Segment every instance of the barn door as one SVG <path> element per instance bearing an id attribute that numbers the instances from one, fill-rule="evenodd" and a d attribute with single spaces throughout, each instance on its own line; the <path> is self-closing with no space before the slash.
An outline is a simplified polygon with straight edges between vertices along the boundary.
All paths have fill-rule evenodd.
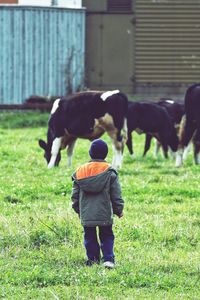
<path id="1" fill-rule="evenodd" d="M 125 92 L 133 92 L 134 61 L 133 62 L 134 52 L 133 32 L 134 27 L 133 20 L 133 15 L 129 14 L 91 14 L 87 16 L 86 49 L 86 80 L 87 86 L 93 89 L 102 89 L 106 90 L 113 89 L 119 89 Z"/>

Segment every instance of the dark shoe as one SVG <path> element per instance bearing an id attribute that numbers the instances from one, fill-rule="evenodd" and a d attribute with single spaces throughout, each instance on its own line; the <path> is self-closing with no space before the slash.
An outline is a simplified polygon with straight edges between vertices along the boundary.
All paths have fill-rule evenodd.
<path id="1" fill-rule="evenodd" d="M 100 262 L 100 260 L 94 259 L 95 260 L 88 259 L 85 263 L 86 266 L 91 266 L 95 264 L 99 264 Z"/>

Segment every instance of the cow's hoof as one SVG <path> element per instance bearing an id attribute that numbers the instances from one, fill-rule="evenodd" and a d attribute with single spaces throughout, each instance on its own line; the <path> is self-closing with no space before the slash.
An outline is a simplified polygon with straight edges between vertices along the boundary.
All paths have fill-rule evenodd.
<path id="1" fill-rule="evenodd" d="M 176 162 L 175 167 L 177 167 L 177 168 L 182 166 L 182 163 L 178 162 Z"/>
<path id="2" fill-rule="evenodd" d="M 121 165 L 113 165 L 113 168 L 117 170 L 121 169 Z"/>
<path id="3" fill-rule="evenodd" d="M 54 168 L 54 165 L 50 164 L 48 165 L 48 169 L 50 169 Z"/>

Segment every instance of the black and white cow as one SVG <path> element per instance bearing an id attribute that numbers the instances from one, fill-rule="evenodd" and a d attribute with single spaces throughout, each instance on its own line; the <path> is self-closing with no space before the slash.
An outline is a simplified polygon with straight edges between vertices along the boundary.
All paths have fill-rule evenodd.
<path id="1" fill-rule="evenodd" d="M 156 103 L 166 109 L 168 113 L 171 118 L 177 133 L 177 135 L 179 134 L 179 130 L 182 118 L 183 118 L 184 112 L 184 104 L 180 102 L 176 102 L 171 99 L 164 99 L 157 102 Z M 153 137 L 152 135 L 148 134 L 146 134 L 145 145 L 145 154 L 146 154 L 150 147 L 151 141 Z M 159 149 L 160 149 L 161 145 L 159 141 L 157 140 L 156 139 L 155 156 L 156 157 L 157 157 Z"/>
<path id="2" fill-rule="evenodd" d="M 112 164 L 115 168 L 121 167 L 122 161 L 123 150 L 127 137 L 127 118 L 128 101 L 126 95 L 117 90 L 104 92 L 96 91 L 82 92 L 58 99 L 54 102 L 48 124 L 47 143 L 43 140 L 39 140 L 40 147 L 44 149 L 46 158 L 48 165 L 48 169 L 58 165 L 61 158 L 60 150 L 67 148 L 68 162 L 68 166 L 71 165 L 72 156 L 75 143 L 78 138 L 88 139 L 92 141 L 107 132 L 113 143 L 113 150 L 114 152 Z"/>
<path id="3" fill-rule="evenodd" d="M 135 131 L 140 134 L 145 133 L 156 138 L 161 144 L 163 148 L 164 154 L 167 159 L 168 155 L 168 145 L 173 151 L 177 151 L 178 143 L 178 139 L 174 125 L 170 116 L 165 108 L 156 103 L 146 102 L 129 102 L 128 109 L 127 121 L 128 127 L 128 135 L 127 146 L 131 155 L 133 156 L 132 137 L 132 132 Z M 148 150 L 147 144 L 143 154 L 143 157 Z"/>
<path id="4" fill-rule="evenodd" d="M 183 154 L 185 149 L 188 145 L 191 140 L 193 140 L 194 150 L 194 160 L 195 164 L 199 164 L 200 162 L 199 158 L 200 146 L 200 84 L 194 84 L 187 89 L 185 96 L 185 118 L 180 129 L 180 138 L 179 136 L 180 142 L 178 148 L 178 150 L 176 160 L 176 166 L 179 167 L 182 165 L 183 161 Z"/>

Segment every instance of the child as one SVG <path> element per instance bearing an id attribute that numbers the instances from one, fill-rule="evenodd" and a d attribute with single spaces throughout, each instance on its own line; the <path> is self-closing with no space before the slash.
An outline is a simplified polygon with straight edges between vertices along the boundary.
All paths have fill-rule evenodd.
<path id="1" fill-rule="evenodd" d="M 89 153 L 91 160 L 87 163 L 79 167 L 73 175 L 72 178 L 73 182 L 72 199 L 72 207 L 79 216 L 84 229 L 84 245 L 86 249 L 87 258 L 86 265 L 90 266 L 94 263 L 100 263 L 100 248 L 103 255 L 103 265 L 108 268 L 114 268 L 114 254 L 113 250 L 114 244 L 114 236 L 112 228 L 113 220 L 113 214 L 117 215 L 120 219 L 123 215 L 123 210 L 124 202 L 121 196 L 121 189 L 118 180 L 117 172 L 105 161 L 108 151 L 108 146 L 103 140 L 99 139 L 93 141 L 90 147 Z M 96 227 L 99 229 L 98 236 L 99 236 L 100 246 L 98 241 Z"/>

